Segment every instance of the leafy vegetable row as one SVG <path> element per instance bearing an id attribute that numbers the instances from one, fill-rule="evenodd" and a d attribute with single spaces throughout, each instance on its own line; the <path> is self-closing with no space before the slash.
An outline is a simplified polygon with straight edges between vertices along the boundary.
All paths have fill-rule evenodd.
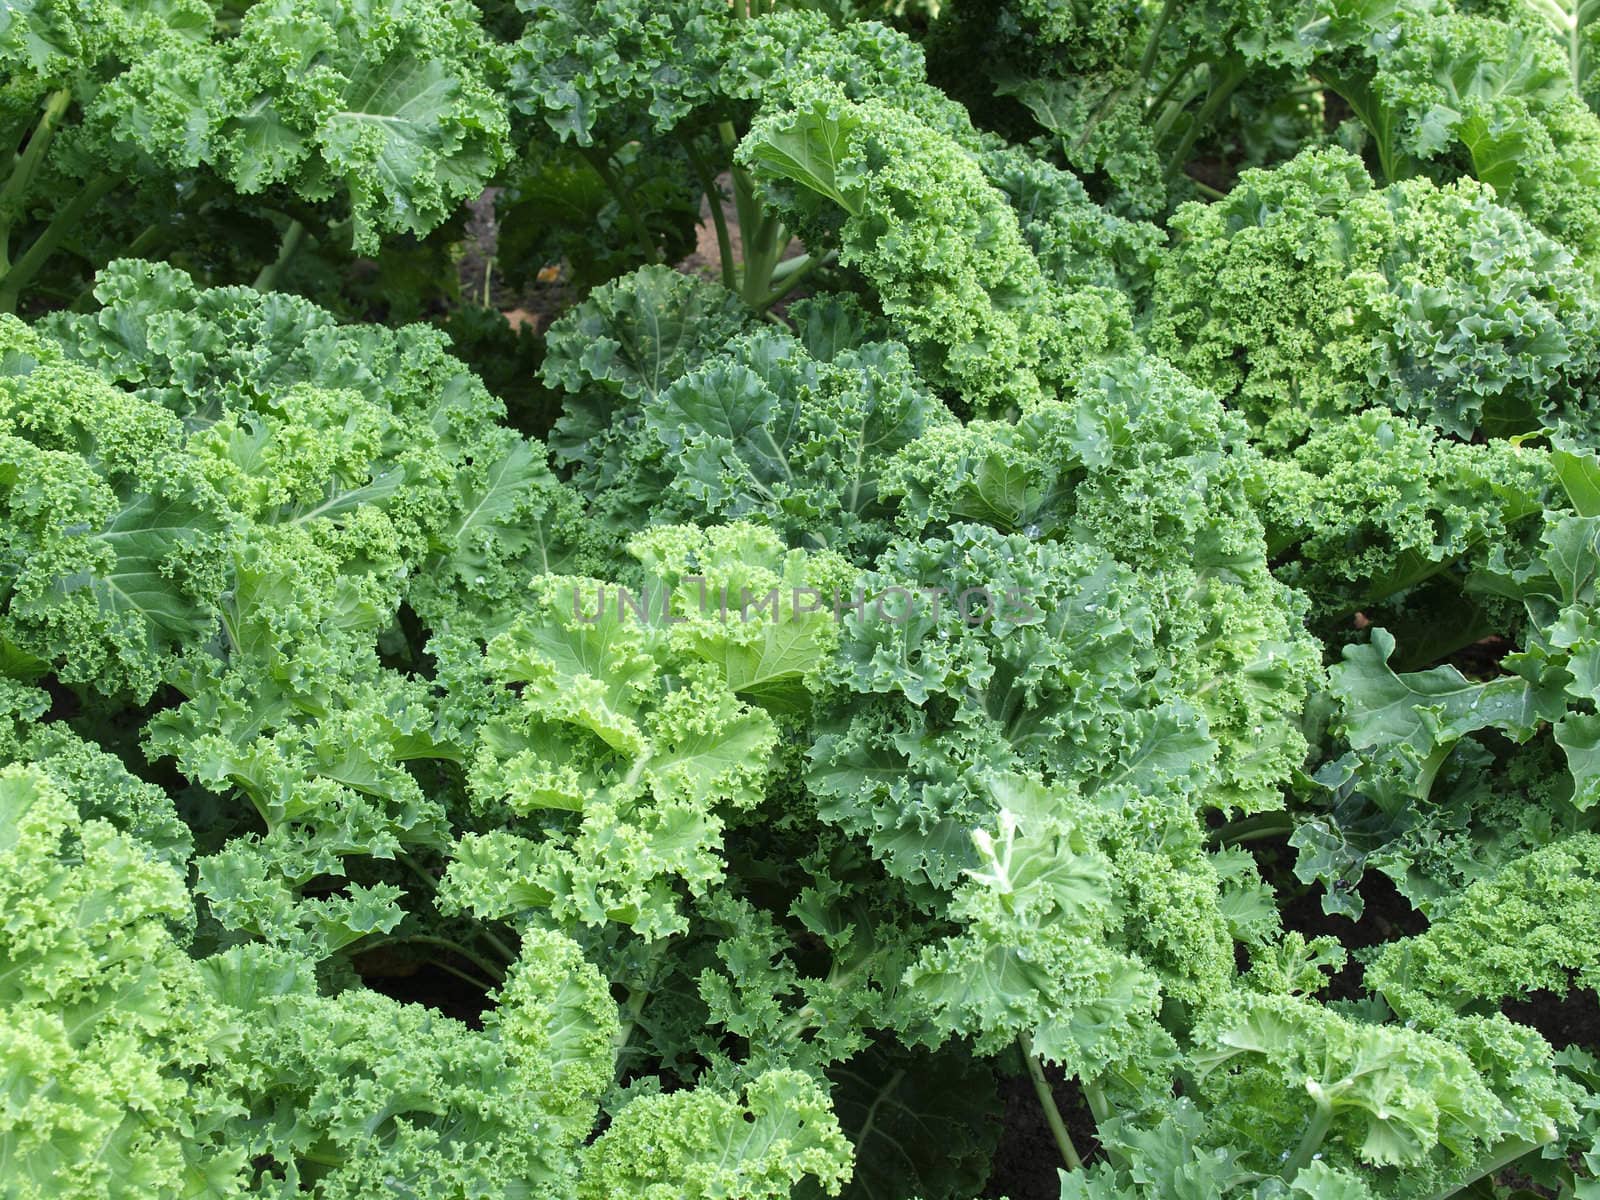
<path id="1" fill-rule="evenodd" d="M 1026 1079 L 1060 1155 L 1062 1200 L 1423 1197 L 1593 1194 L 1600 1063 L 1567 1018 L 1527 1020 L 1531 996 L 1592 1016 L 1600 890 L 1600 459 L 1595 450 L 1600 364 L 1600 138 L 1586 9 L 1482 3 L 958 3 L 938 15 L 576 0 L 536 4 L 31 0 L 0 11 L 0 126 L 14 146 L 0 196 L 0 1191 L 5 1197 L 977 1197 L 1000 1139 L 998 1079 Z M 511 258 L 565 262 L 572 303 L 539 340 L 537 380 L 504 327 L 349 322 L 429 313 L 466 202 L 494 184 Z M 456 979 L 475 1003 L 452 1015 L 402 1000 L 420 968 Z M 702 203 L 720 250 L 715 279 L 680 270 Z"/>

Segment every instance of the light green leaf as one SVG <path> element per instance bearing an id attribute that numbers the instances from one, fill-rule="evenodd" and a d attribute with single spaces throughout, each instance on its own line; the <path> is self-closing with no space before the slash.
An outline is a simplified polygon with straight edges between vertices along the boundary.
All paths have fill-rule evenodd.
<path id="1" fill-rule="evenodd" d="M 793 181 L 831 200 L 852 215 L 860 215 L 862 205 L 849 176 L 841 173 L 842 160 L 851 152 L 849 142 L 863 122 L 855 112 L 820 104 L 810 109 L 792 112 L 757 127 L 741 146 L 741 153 L 769 175 Z"/>

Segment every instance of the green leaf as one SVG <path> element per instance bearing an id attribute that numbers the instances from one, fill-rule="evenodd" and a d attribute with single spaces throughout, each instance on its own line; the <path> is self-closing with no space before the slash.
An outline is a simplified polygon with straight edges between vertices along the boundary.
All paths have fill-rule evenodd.
<path id="1" fill-rule="evenodd" d="M 1551 462 L 1562 485 L 1577 512 L 1584 517 L 1600 517 L 1600 454 L 1582 447 L 1577 443 L 1558 438 L 1553 443 L 1550 453 Z M 1593 7 L 1600 12 L 1600 0 L 1595 0 Z"/>
<path id="2" fill-rule="evenodd" d="M 171 579 L 171 562 L 204 536 L 221 528 L 212 514 L 180 499 L 159 499 L 154 496 L 136 496 L 91 540 L 112 551 L 111 566 L 82 582 L 111 618 L 130 619 L 149 629 L 151 642 L 174 646 L 204 635 L 216 618 L 215 612 L 189 598 Z M 61 579 L 58 590 L 69 592 L 81 583 L 75 579 Z"/>
<path id="3" fill-rule="evenodd" d="M 1564 49 L 1574 87 L 1593 110 L 1600 102 L 1600 79 L 1596 75 L 1595 68 L 1600 59 L 1600 3 L 1595 0 L 1526 0 L 1522 10 L 1547 22 Z"/>
<path id="4" fill-rule="evenodd" d="M 349 181 L 357 216 L 356 246 L 369 247 L 377 243 L 367 224 L 425 235 L 449 215 L 452 201 L 473 197 L 498 164 L 500 147 L 478 141 L 499 115 L 486 104 L 479 112 L 463 114 L 462 81 L 456 73 L 467 63 L 449 64 L 438 58 L 420 59 L 406 46 L 382 60 L 360 62 L 351 72 L 339 106 L 318 132 L 319 147 L 331 171 Z"/>
<path id="5" fill-rule="evenodd" d="M 1463 736 L 1481 729 L 1496 728 L 1518 741 L 1527 741 L 1543 723 L 1560 719 L 1567 708 L 1559 686 L 1508 674 L 1485 683 L 1470 683 L 1455 667 L 1442 666 L 1428 671 L 1398 676 L 1387 663 L 1395 648 L 1394 638 L 1385 630 L 1373 629 L 1369 645 L 1346 646 L 1342 662 L 1329 670 L 1332 690 L 1343 706 L 1341 721 L 1345 734 L 1356 749 L 1398 750 L 1407 756 L 1416 769 L 1415 795 L 1425 799 L 1444 757 Z"/>
<path id="6" fill-rule="evenodd" d="M 956 1045 L 933 1054 L 880 1045 L 830 1071 L 834 1106 L 845 1134 L 854 1148 L 855 1173 L 842 1195 L 845 1200 L 897 1200 L 911 1192 L 924 1200 L 961 1200 L 983 1186 L 1001 1130 L 1002 1109 L 991 1068 Z M 821 1193 L 813 1186 L 796 1193 L 798 1200 L 809 1200 Z"/>
<path id="7" fill-rule="evenodd" d="M 861 201 L 845 161 L 852 153 L 849 141 L 864 122 L 855 112 L 820 104 L 810 109 L 795 111 L 761 125 L 741 146 L 741 153 L 771 176 L 788 179 L 831 200 L 852 215 L 861 215 Z"/>
<path id="8" fill-rule="evenodd" d="M 615 1117 L 609 1129 L 588 1149 L 577 1194 L 580 1200 L 607 1200 L 624 1195 L 663 1200 L 669 1195 L 724 1195 L 752 1200 L 783 1200 L 801 1180 L 811 1176 L 829 1195 L 836 1195 L 851 1175 L 851 1154 L 824 1092 L 812 1078 L 795 1071 L 768 1071 L 751 1081 L 741 1095 L 719 1092 L 708 1086 L 631 1100 Z"/>
<path id="9" fill-rule="evenodd" d="M 1565 753 L 1574 781 L 1574 792 L 1572 803 L 1581 811 L 1594 807 L 1600 800 L 1600 716 L 1590 714 L 1570 713 L 1555 725 L 1554 738 Z"/>
<path id="10" fill-rule="evenodd" d="M 647 266 L 597 289 L 580 305 L 564 315 L 549 328 L 543 373 L 547 385 L 575 393 L 597 384 L 608 394 L 633 401 L 658 395 L 742 328 L 749 318 L 737 297 L 717 284 L 661 266 Z"/>

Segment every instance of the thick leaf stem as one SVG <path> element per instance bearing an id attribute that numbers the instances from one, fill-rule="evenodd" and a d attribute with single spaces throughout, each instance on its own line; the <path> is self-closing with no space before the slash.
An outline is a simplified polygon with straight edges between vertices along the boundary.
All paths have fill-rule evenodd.
<path id="1" fill-rule="evenodd" d="M 659 942 L 646 951 L 644 960 L 634 978 L 639 982 L 623 983 L 627 993 L 627 998 L 621 1009 L 619 1026 L 612 1043 L 616 1064 L 615 1078 L 620 1082 L 626 1070 L 623 1054 L 631 1040 L 645 1005 L 652 994 L 658 959 L 663 952 L 665 944 Z"/>
<path id="2" fill-rule="evenodd" d="M 1102 1125 L 1109 1121 L 1113 1115 L 1112 1107 L 1099 1083 L 1095 1082 L 1083 1082 L 1082 1087 L 1083 1095 L 1097 1126 Z"/>
<path id="3" fill-rule="evenodd" d="M 1420 801 L 1426 801 L 1439 772 L 1449 758 L 1457 743 L 1452 740 L 1433 749 L 1424 760 L 1418 770 L 1416 779 L 1412 786 L 1412 794 Z"/>
<path id="4" fill-rule="evenodd" d="M 306 226 L 297 219 L 291 219 L 283 234 L 278 254 L 273 262 L 263 266 L 252 285 L 256 291 L 267 292 L 274 289 L 282 273 L 302 247 L 307 235 Z"/>
<path id="5" fill-rule="evenodd" d="M 741 228 L 743 235 L 743 266 L 740 293 L 752 307 L 761 310 L 773 283 L 774 274 L 789 239 L 788 231 L 776 215 L 766 211 L 748 174 L 735 168 L 736 200 L 742 197 L 741 214 L 748 213 L 748 221 L 741 215 Z"/>
<path id="6" fill-rule="evenodd" d="M 824 1021 L 811 1002 L 807 1001 L 799 1008 L 792 1012 L 773 1029 L 770 1041 L 774 1044 L 783 1044 L 797 1037 L 806 1030 L 819 1028 Z M 842 969 L 836 965 L 828 972 L 825 982 L 829 991 L 836 993 L 844 988 L 858 972 L 859 965 Z"/>
<path id="7" fill-rule="evenodd" d="M 90 181 L 55 217 L 10 269 L 0 276 L 0 313 L 14 313 L 21 294 L 70 232 L 78 228 L 87 215 L 116 185 L 117 179 L 109 174 L 103 174 Z"/>
<path id="8" fill-rule="evenodd" d="M 616 1079 L 620 1082 L 625 1071 L 625 1065 L 622 1055 L 629 1043 L 645 1004 L 651 994 L 649 989 L 643 986 L 628 988 L 628 998 L 621 1011 L 618 1029 L 612 1043 L 614 1056 L 616 1060 Z"/>
<path id="9" fill-rule="evenodd" d="M 772 291 L 774 272 L 790 239 L 787 228 L 771 214 L 765 214 L 757 226 L 754 244 L 747 240 L 745 244 L 744 274 L 741 292 L 747 303 L 760 312 L 770 304 L 769 295 Z"/>
<path id="10" fill-rule="evenodd" d="M 409 854 L 403 851 L 396 851 L 396 861 L 404 866 L 431 892 L 437 890 L 437 880 L 430 874 Z"/>
<path id="11" fill-rule="evenodd" d="M 147 257 L 150 251 L 162 241 L 167 233 L 168 227 L 162 223 L 154 223 L 143 230 L 127 247 L 125 253 L 127 257 L 136 258 Z"/>
<path id="12" fill-rule="evenodd" d="M 1173 178 L 1183 170 L 1195 145 L 1210 126 L 1212 121 L 1246 77 L 1243 61 L 1239 59 L 1228 63 L 1219 73 L 1213 75 L 1206 98 L 1199 111 L 1195 114 L 1168 163 L 1168 177 Z"/>
<path id="13" fill-rule="evenodd" d="M 647 988 L 640 987 L 630 989 L 627 1002 L 622 1011 L 623 1018 L 614 1041 L 614 1045 L 618 1051 L 625 1048 L 631 1038 L 632 1031 L 650 994 Z"/>
<path id="14" fill-rule="evenodd" d="M 1170 128 L 1172 124 L 1181 113 L 1184 104 L 1177 102 L 1166 108 L 1180 85 L 1186 81 L 1198 61 L 1191 56 L 1178 65 L 1145 110 L 1144 122 L 1153 125 L 1154 136 L 1159 140 Z"/>
<path id="15" fill-rule="evenodd" d="M 1285 1166 L 1284 1177 L 1291 1182 L 1301 1169 L 1310 1163 L 1324 1141 L 1331 1127 L 1334 1116 L 1332 1106 L 1320 1095 L 1316 1100 L 1316 1109 L 1298 1145 Z"/>
<path id="16" fill-rule="evenodd" d="M 50 94 L 45 103 L 43 113 L 0 191 L 0 274 L 6 274 L 10 266 L 10 237 L 12 226 L 23 212 L 28 192 L 45 158 L 56 128 L 71 102 L 71 92 L 67 89 L 60 89 Z"/>
<path id="17" fill-rule="evenodd" d="M 765 312 L 792 292 L 817 270 L 833 262 L 836 256 L 833 251 L 820 255 L 807 254 L 780 262 L 773 272 L 774 288 L 757 307 L 759 311 Z"/>
<path id="18" fill-rule="evenodd" d="M 1295 824 L 1292 817 L 1286 812 L 1277 812 L 1258 813 L 1224 825 L 1212 832 L 1210 838 L 1214 843 L 1222 845 L 1233 845 L 1285 836 L 1294 832 Z"/>
<path id="19" fill-rule="evenodd" d="M 1033 1049 L 1030 1037 L 1025 1034 L 1020 1038 L 1019 1045 L 1025 1061 L 1029 1077 L 1061 1156 L 1069 1170 L 1075 1171 L 1082 1168 L 1082 1160 L 1072 1142 L 1043 1070 L 1042 1064 Z"/>
<path id="20" fill-rule="evenodd" d="M 486 957 L 454 940 L 434 935 L 420 934 L 411 934 L 388 939 L 377 945 L 412 943 L 437 947 L 449 951 L 474 964 L 492 980 L 502 980 L 505 974 L 504 967 L 496 964 Z M 437 963 L 441 967 L 449 969 L 447 964 Z M 369 950 L 376 947 L 362 947 Z M 459 975 L 465 973 L 455 971 Z"/>
<path id="21" fill-rule="evenodd" d="M 1141 59 L 1139 70 L 1140 78 L 1146 80 L 1150 78 L 1157 57 L 1164 32 L 1174 0 L 1168 0 L 1163 5 L 1150 32 L 1148 41 Z"/>
<path id="22" fill-rule="evenodd" d="M 772 288 L 773 274 L 789 241 L 789 232 L 778 217 L 765 208 L 753 177 L 735 163 L 731 171 L 735 207 L 742 233 L 743 263 L 739 290 L 746 302 L 759 311 L 764 311 Z M 731 156 L 738 139 L 731 122 L 724 122 L 718 127 L 723 144 Z"/>
<path id="23" fill-rule="evenodd" d="M 430 964 L 467 983 L 476 989 L 487 992 L 493 989 L 495 985 L 468 972 L 454 967 L 448 963 L 437 959 L 432 959 Z"/>
<path id="24" fill-rule="evenodd" d="M 710 166 L 705 159 L 693 146 L 689 139 L 685 138 L 684 143 L 687 154 L 708 203 L 718 243 L 722 282 L 730 291 L 738 289 L 737 266 L 732 248 L 731 237 L 723 207 L 722 191 Z"/>
<path id="25" fill-rule="evenodd" d="M 518 961 L 519 953 L 515 951 L 491 930 L 485 929 L 481 933 L 484 940 L 500 954 L 509 964 Z"/>
<path id="26" fill-rule="evenodd" d="M 1322 68 L 1315 77 L 1325 88 L 1340 97 L 1349 107 L 1371 136 L 1377 154 L 1382 184 L 1397 182 L 1414 174 L 1414 165 L 1399 149 L 1395 141 L 1395 130 L 1385 127 L 1383 110 L 1373 97 L 1371 80 L 1355 76 L 1338 75 Z"/>

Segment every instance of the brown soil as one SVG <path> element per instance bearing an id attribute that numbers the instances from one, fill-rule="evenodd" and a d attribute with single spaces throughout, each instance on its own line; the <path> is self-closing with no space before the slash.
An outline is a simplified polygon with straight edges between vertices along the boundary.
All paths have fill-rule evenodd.
<path id="1" fill-rule="evenodd" d="M 1001 1140 L 995 1152 L 993 1173 L 979 1200 L 1060 1200 L 1059 1171 L 1065 1166 L 1051 1134 L 1031 1082 L 1024 1073 L 1000 1079 L 1000 1091 L 1005 1107 Z M 1063 1081 L 1060 1068 L 1046 1067 L 1046 1075 L 1075 1149 L 1087 1164 L 1097 1157 L 1098 1147 L 1092 1118 L 1075 1085 Z"/>
<path id="2" fill-rule="evenodd" d="M 548 264 L 535 278 L 515 286 L 494 268 L 499 229 L 494 206 L 499 189 L 489 188 L 472 204 L 458 266 L 462 303 L 485 304 L 500 311 L 515 328 L 529 327 L 540 332 L 576 298 L 567 283 L 563 264 Z M 678 270 L 712 279 L 721 279 L 722 255 L 708 201 L 702 200 L 701 220 L 696 232 L 696 249 L 673 266 Z M 725 173 L 717 180 L 725 195 L 722 208 L 735 261 L 742 259 L 742 236 L 737 213 L 731 198 L 729 177 Z M 791 241 L 783 255 L 786 260 L 804 253 L 804 247 L 797 241 Z"/>

